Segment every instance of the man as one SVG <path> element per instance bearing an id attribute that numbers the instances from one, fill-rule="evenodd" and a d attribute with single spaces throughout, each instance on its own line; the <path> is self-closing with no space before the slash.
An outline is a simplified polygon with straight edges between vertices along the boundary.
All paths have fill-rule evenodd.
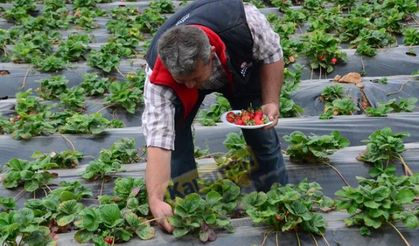
<path id="1" fill-rule="evenodd" d="M 189 176 L 196 177 L 196 164 L 193 156 L 194 152 L 191 124 L 206 94 L 216 91 L 223 93 L 229 101 L 233 109 L 247 109 L 250 105 L 261 108 L 273 123 L 264 129 L 248 130 L 243 129 L 243 134 L 255 157 L 255 167 L 250 176 L 257 190 L 267 191 L 273 183 L 287 183 L 287 176 L 281 152 L 279 139 L 274 128 L 279 119 L 279 95 L 283 81 L 283 69 L 282 52 L 277 34 L 273 32 L 265 17 L 253 5 L 243 5 L 242 0 L 197 0 L 171 16 L 155 35 L 146 57 L 148 65 L 146 69 L 147 77 L 144 92 L 145 109 L 142 117 L 144 134 L 146 138 L 147 154 L 146 181 L 150 210 L 161 226 L 169 232 L 173 229 L 165 218 L 172 215 L 172 208 L 163 199 L 171 176 L 175 183 Z M 193 187 L 180 195 L 193 191 Z"/>

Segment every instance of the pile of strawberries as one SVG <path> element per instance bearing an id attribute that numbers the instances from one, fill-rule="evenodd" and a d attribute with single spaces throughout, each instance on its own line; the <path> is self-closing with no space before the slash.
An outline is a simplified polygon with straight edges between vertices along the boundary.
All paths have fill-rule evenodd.
<path id="1" fill-rule="evenodd" d="M 257 110 L 251 109 L 247 109 L 249 110 L 241 110 L 241 112 L 237 113 L 231 112 L 227 113 L 226 118 L 227 121 L 234 124 L 238 125 L 242 125 L 253 126 L 262 125 L 268 122 L 269 122 L 269 120 L 266 115 L 264 115 L 261 109 L 255 109 Z"/>

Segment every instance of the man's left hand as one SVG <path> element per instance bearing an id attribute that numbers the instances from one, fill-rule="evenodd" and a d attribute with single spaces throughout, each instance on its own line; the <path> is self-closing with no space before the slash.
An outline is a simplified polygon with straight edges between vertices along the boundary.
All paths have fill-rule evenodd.
<path id="1" fill-rule="evenodd" d="M 266 116 L 267 114 L 268 119 L 274 123 L 264 127 L 264 129 L 269 129 L 274 127 L 277 125 L 279 118 L 279 107 L 278 103 L 269 103 L 262 105 L 262 111 L 263 111 Z"/>

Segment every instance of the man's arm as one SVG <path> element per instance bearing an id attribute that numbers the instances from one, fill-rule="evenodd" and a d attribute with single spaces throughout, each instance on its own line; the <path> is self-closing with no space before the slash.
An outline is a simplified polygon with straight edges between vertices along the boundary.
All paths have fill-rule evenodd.
<path id="1" fill-rule="evenodd" d="M 264 128 L 268 129 L 273 127 L 277 125 L 279 117 L 279 99 L 280 93 L 284 79 L 284 62 L 281 60 L 273 63 L 261 65 L 261 69 L 260 73 L 261 79 L 262 104 L 262 109 L 269 118 L 274 123 Z"/>
<path id="2" fill-rule="evenodd" d="M 154 218 L 158 219 L 158 223 L 169 233 L 173 231 L 173 227 L 168 223 L 167 217 L 172 216 L 172 210 L 171 206 L 164 201 L 164 196 L 168 186 L 170 178 L 170 170 L 171 151 L 167 150 L 157 147 L 147 147 L 147 162 L 146 173 L 145 178 L 148 195 L 148 200 L 150 208 Z"/>

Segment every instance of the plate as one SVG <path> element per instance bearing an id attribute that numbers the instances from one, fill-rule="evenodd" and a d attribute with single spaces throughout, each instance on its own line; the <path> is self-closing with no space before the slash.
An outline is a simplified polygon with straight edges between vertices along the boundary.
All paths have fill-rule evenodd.
<path id="1" fill-rule="evenodd" d="M 220 119 L 222 122 L 232 126 L 238 127 L 244 129 L 255 129 L 262 128 L 269 125 L 273 123 L 272 121 L 266 123 L 261 125 L 237 125 L 233 123 L 228 122 L 226 118 L 226 115 L 230 112 L 232 112 L 236 114 L 241 112 L 241 110 L 231 110 L 226 112 L 221 115 Z"/>

